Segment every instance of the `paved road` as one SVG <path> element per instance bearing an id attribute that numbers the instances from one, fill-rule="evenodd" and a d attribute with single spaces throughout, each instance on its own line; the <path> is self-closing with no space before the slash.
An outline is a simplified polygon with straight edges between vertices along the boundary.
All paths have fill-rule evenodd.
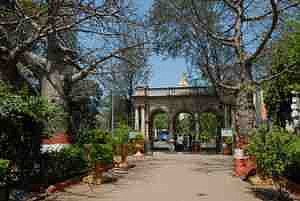
<path id="1" fill-rule="evenodd" d="M 146 160 L 137 162 L 137 167 L 131 170 L 130 173 L 122 178 L 114 184 L 107 184 L 91 188 L 84 184 L 77 185 L 70 188 L 64 192 L 56 193 L 53 200 L 62 201 L 257 201 L 261 200 L 253 192 L 251 186 L 237 178 L 232 176 L 232 158 L 219 155 L 205 155 L 177 154 L 155 153 L 154 157 L 147 158 Z"/>

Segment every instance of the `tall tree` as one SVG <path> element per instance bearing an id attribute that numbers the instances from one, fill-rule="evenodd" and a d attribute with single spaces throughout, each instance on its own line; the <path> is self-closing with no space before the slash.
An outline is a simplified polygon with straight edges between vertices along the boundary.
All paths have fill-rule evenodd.
<path id="1" fill-rule="evenodd" d="M 299 3 L 294 1 L 274 0 L 263 1 L 251 0 L 219 0 L 207 1 L 185 0 L 155 0 L 152 12 L 152 20 L 156 32 L 155 36 L 158 42 L 158 50 L 174 56 L 183 55 L 191 59 L 189 60 L 201 69 L 215 86 L 217 92 L 222 96 L 222 92 L 230 90 L 234 95 L 235 116 L 234 120 L 235 124 L 235 128 L 238 134 L 238 140 L 241 140 L 254 126 L 255 114 L 253 102 L 253 87 L 270 78 L 262 76 L 256 76 L 258 71 L 256 62 L 263 54 L 265 49 L 271 40 L 272 36 L 276 36 L 280 23 L 281 16 L 288 13 L 291 9 L 296 9 Z"/>
<path id="2" fill-rule="evenodd" d="M 264 95 L 269 115 L 271 116 L 275 124 L 285 127 L 286 121 L 292 121 L 291 112 L 292 95 L 291 91 L 300 91 L 300 26 L 300 21 L 293 21 L 289 23 L 290 25 L 285 31 L 279 39 L 272 47 L 272 55 L 271 68 L 269 73 L 275 75 L 279 75 L 275 78 L 264 84 Z M 285 68 L 285 66 L 292 66 L 289 68 Z"/>
<path id="3" fill-rule="evenodd" d="M 33 1 L 23 0 L 0 1 L 0 78 L 8 83 L 18 88 L 25 83 L 31 87 L 33 83 L 29 80 L 35 80 L 43 95 L 54 101 L 63 105 L 68 113 L 70 110 L 70 99 L 73 86 L 82 80 L 91 78 L 98 71 L 105 72 L 110 70 L 111 64 L 117 62 L 121 59 L 119 55 L 133 48 L 140 47 L 145 41 L 130 39 L 131 43 L 126 46 L 121 46 L 116 42 L 121 37 L 133 37 L 119 27 L 129 24 L 133 29 L 138 26 L 140 30 L 144 23 L 133 17 L 135 12 L 131 0 L 119 0 L 115 1 L 109 0 L 50 0 L 46 1 L 42 0 Z"/>

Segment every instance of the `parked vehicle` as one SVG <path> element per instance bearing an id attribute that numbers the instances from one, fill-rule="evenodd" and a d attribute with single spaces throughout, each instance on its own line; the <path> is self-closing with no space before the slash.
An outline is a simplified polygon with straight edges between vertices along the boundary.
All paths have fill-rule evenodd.
<path id="1" fill-rule="evenodd" d="M 170 135 L 168 131 L 161 131 L 160 133 L 159 131 L 158 138 L 156 139 L 154 139 L 153 143 L 153 147 L 151 148 L 155 149 L 160 150 L 165 150 L 174 151 L 175 147 L 174 149 L 174 141 L 172 137 Z"/>

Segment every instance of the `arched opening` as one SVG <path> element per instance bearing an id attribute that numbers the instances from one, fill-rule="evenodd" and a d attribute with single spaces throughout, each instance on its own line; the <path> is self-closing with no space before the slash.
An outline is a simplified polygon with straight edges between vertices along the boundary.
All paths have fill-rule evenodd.
<path id="1" fill-rule="evenodd" d="M 180 112 L 175 115 L 175 116 L 173 120 L 174 128 L 174 132 L 175 150 L 178 151 L 191 151 L 192 146 L 192 142 L 197 131 L 196 128 L 196 124 L 194 114 L 187 112 Z"/>
<path id="2" fill-rule="evenodd" d="M 169 128 L 169 116 L 167 112 L 161 109 L 157 109 L 151 113 L 150 124 L 150 137 L 149 135 L 152 144 L 152 148 L 154 149 L 165 150 L 169 150 L 171 149 L 169 141 L 171 137 L 170 131 Z"/>
<path id="3" fill-rule="evenodd" d="M 195 138 L 199 141 L 200 141 L 202 151 L 208 151 L 219 152 L 221 149 L 221 143 L 220 145 L 221 139 L 221 129 L 223 126 L 223 116 L 213 111 L 207 111 L 199 113 L 198 123 L 199 121 L 199 131 Z"/>

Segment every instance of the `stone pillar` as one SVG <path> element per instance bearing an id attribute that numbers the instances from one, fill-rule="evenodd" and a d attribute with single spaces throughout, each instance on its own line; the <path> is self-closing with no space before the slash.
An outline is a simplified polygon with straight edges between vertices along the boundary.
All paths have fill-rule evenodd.
<path id="1" fill-rule="evenodd" d="M 170 135 L 174 137 L 175 133 L 174 122 L 174 116 L 173 115 L 169 115 L 169 133 L 172 134 Z"/>
<path id="2" fill-rule="evenodd" d="M 139 109 L 137 106 L 135 109 L 135 130 L 138 131 L 139 131 L 140 127 L 139 126 Z"/>
<path id="3" fill-rule="evenodd" d="M 146 138 L 145 133 L 146 135 L 145 130 L 145 107 L 143 107 L 145 106 L 141 107 L 141 125 L 140 130 L 144 135 Z"/>
<path id="4" fill-rule="evenodd" d="M 145 138 L 147 138 L 147 140 L 150 140 L 150 135 L 149 131 L 150 127 L 149 122 L 148 113 L 146 109 L 145 118 Z"/>
<path id="5" fill-rule="evenodd" d="M 200 129 L 199 121 L 199 117 L 198 113 L 196 113 L 194 114 L 195 126 L 196 133 L 198 136 Z"/>

